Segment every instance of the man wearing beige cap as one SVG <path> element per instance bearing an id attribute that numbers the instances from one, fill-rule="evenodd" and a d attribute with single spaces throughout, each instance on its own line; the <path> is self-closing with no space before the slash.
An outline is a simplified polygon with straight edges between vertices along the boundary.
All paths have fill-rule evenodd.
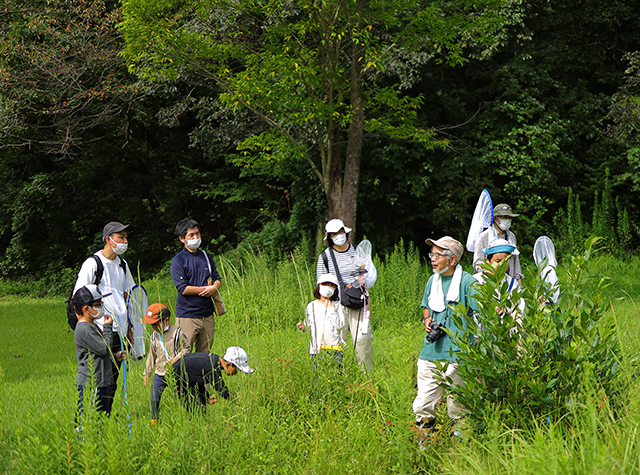
<path id="1" fill-rule="evenodd" d="M 495 206 L 493 213 L 494 219 L 493 224 L 479 235 L 476 244 L 473 261 L 474 272 L 482 272 L 481 264 L 485 263 L 487 256 L 482 250 L 489 247 L 490 243 L 498 239 L 504 239 L 511 245 L 517 248 L 517 243 L 515 235 L 510 230 L 512 219 L 520 215 L 513 212 L 512 208 L 508 204 L 502 203 Z M 518 255 L 512 255 L 509 262 L 506 273 L 517 281 L 519 285 L 523 285 L 521 281 L 524 276 L 522 272 Z"/>
<path id="2" fill-rule="evenodd" d="M 442 328 L 443 326 L 458 336 L 466 327 L 466 323 L 463 319 L 464 328 L 457 328 L 453 320 L 454 310 L 450 307 L 459 303 L 468 308 L 470 313 L 478 309 L 473 296 L 476 292 L 473 286 L 476 281 L 473 276 L 463 270 L 459 262 L 464 250 L 462 243 L 448 236 L 436 240 L 427 238 L 426 243 L 433 247 L 429 255 L 434 275 L 430 277 L 426 285 L 421 305 L 423 309 L 423 319 L 426 335 L 417 365 L 417 395 L 413 403 L 417 426 L 426 437 L 435 428 L 436 418 L 436 409 L 443 397 L 445 389 L 441 382 L 436 378 L 436 374 L 450 378 L 454 385 L 464 384 L 458 373 L 456 353 L 459 349 Z M 463 414 L 462 408 L 458 406 L 450 394 L 447 398 L 448 414 L 454 424 Z M 436 362 L 446 365 L 443 371 L 438 370 Z"/>

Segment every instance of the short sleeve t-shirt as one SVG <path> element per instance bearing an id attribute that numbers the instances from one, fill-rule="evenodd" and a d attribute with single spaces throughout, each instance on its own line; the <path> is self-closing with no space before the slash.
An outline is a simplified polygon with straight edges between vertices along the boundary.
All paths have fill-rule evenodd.
<path id="1" fill-rule="evenodd" d="M 446 334 L 431 344 L 425 337 L 422 350 L 419 355 L 419 359 L 431 361 L 446 361 L 453 362 L 457 361 L 456 354 L 460 349 L 451 341 L 450 336 Z M 434 320 L 443 323 L 457 335 L 463 332 L 467 328 L 466 320 L 463 320 L 463 329 L 457 328 L 452 317 L 454 315 L 454 311 L 448 303 L 443 312 L 435 312 L 428 306 L 428 300 L 431 290 L 431 286 L 434 279 L 433 275 L 426 284 L 421 305 L 421 307 L 429 309 L 430 315 Z M 473 297 L 477 292 L 474 285 L 476 281 L 473 276 L 468 273 L 463 271 L 461 281 L 461 287 L 459 295 L 460 303 L 469 308 L 469 312 L 473 311 L 477 311 L 477 304 Z M 446 296 L 454 275 L 450 276 L 442 277 L 443 291 Z"/>

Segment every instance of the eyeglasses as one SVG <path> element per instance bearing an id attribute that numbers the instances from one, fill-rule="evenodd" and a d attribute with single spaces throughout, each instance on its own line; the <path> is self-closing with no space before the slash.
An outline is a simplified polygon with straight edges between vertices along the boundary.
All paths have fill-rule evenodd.
<path id="1" fill-rule="evenodd" d="M 451 257 L 449 256 L 444 254 L 436 253 L 429 253 L 428 255 L 430 259 L 439 259 L 443 257 Z"/>

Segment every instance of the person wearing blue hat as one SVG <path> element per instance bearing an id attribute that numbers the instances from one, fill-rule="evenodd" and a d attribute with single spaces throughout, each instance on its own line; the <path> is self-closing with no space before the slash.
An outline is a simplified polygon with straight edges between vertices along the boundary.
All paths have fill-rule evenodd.
<path id="1" fill-rule="evenodd" d="M 512 259 L 520 254 L 517 247 L 511 244 L 506 239 L 496 239 L 491 242 L 489 246 L 481 250 L 487 257 L 485 262 L 495 269 L 502 265 L 505 259 Z M 518 281 L 505 272 L 504 279 L 507 283 L 507 291 L 510 295 L 514 295 L 520 292 L 522 288 Z M 524 309 L 524 303 L 523 299 L 519 299 L 518 308 L 520 313 L 516 312 L 516 306 L 514 303 L 510 311 L 516 320 L 521 321 L 521 314 Z M 484 273 L 489 271 L 486 268 L 481 270 L 472 276 L 482 285 L 485 281 Z"/>
<path id="2" fill-rule="evenodd" d="M 517 244 L 515 235 L 510 230 L 512 219 L 520 215 L 513 212 L 512 207 L 505 203 L 502 203 L 495 206 L 493 212 L 494 219 L 493 224 L 479 235 L 476 244 L 473 260 L 473 267 L 475 272 L 481 272 L 481 266 L 487 259 L 487 255 L 484 251 L 494 240 L 499 239 L 505 240 L 510 245 L 516 248 Z M 506 273 L 517 281 L 520 286 L 522 283 L 523 275 L 518 254 L 512 254 Z"/>

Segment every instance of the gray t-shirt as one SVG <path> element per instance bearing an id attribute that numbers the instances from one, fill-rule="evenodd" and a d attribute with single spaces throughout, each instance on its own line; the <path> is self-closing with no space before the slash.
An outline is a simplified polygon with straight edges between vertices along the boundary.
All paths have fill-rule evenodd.
<path id="1" fill-rule="evenodd" d="M 105 387 L 111 385 L 113 381 L 111 360 L 112 356 L 110 348 L 113 336 L 112 329 L 112 324 L 108 324 L 104 325 L 104 335 L 96 325 L 83 321 L 79 321 L 76 327 L 74 338 L 76 349 L 76 356 L 78 364 L 78 368 L 75 381 L 78 386 L 86 386 L 91 380 L 91 374 L 93 373 L 95 387 Z"/>

